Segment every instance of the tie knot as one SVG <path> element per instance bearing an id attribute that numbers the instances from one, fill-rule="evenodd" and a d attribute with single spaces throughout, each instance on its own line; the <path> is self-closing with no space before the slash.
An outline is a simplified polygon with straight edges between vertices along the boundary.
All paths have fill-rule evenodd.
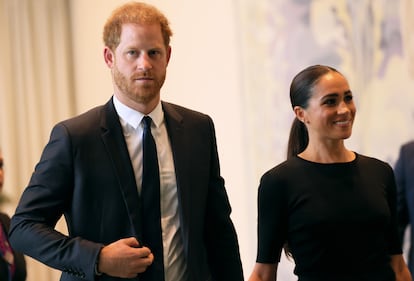
<path id="1" fill-rule="evenodd" d="M 150 116 L 144 116 L 143 121 L 144 119 L 144 127 L 145 129 L 149 128 L 147 129 L 151 128 L 151 124 L 152 120 Z"/>

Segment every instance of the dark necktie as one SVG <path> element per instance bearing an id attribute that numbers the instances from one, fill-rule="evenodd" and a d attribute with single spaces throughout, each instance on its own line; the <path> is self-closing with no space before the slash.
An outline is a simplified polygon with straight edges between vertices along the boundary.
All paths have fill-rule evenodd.
<path id="1" fill-rule="evenodd" d="M 7 234 L 0 222 L 0 259 L 4 259 L 8 266 L 8 279 L 6 280 L 12 280 L 12 279 L 14 272 L 14 258 L 12 250 L 8 242 L 7 235 Z M 2 279 L 0 278 L 0 280 L 4 280 Z"/>
<path id="2" fill-rule="evenodd" d="M 140 280 L 151 281 L 160 281 L 164 280 L 163 252 L 161 224 L 160 203 L 160 180 L 156 146 L 154 139 L 151 133 L 151 126 L 152 120 L 148 115 L 143 118 L 144 123 L 143 140 L 143 161 L 142 184 L 141 195 L 142 217 L 142 229 L 144 246 L 147 246 L 152 252 L 154 256 L 154 262 L 142 275 Z"/>

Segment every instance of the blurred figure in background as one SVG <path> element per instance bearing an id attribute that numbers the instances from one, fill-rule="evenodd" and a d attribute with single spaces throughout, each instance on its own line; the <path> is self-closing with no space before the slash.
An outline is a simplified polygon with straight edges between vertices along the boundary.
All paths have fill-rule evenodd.
<path id="1" fill-rule="evenodd" d="M 414 140 L 401 146 L 398 158 L 394 168 L 397 185 L 397 208 L 400 240 L 404 245 L 404 236 L 408 226 L 410 227 L 410 236 L 408 256 L 408 266 L 412 274 L 414 271 L 414 259 L 413 255 L 414 235 Z"/>
<path id="2" fill-rule="evenodd" d="M 10 224 L 10 218 L 7 214 L 0 211 L 0 281 L 22 281 L 26 280 L 26 265 L 24 256 L 21 253 L 13 251 L 10 246 L 8 240 L 8 232 Z M 2 193 L 4 181 L 4 161 L 1 149 L 0 150 L 0 204 L 8 200 L 6 198 Z"/>

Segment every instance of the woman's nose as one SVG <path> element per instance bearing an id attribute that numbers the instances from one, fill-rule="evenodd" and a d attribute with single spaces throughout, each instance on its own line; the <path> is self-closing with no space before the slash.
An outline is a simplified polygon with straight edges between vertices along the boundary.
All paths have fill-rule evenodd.
<path id="1" fill-rule="evenodd" d="M 346 113 L 350 111 L 349 104 L 343 101 L 338 105 L 338 113 L 341 114 Z"/>

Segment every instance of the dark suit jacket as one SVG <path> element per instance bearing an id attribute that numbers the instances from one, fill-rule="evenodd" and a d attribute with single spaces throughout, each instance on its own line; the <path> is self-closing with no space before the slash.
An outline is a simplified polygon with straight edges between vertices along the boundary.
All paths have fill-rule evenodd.
<path id="1" fill-rule="evenodd" d="M 414 243 L 414 141 L 401 145 L 399 156 L 394 168 L 397 186 L 397 208 L 399 224 L 399 229 L 401 241 L 403 242 L 404 234 L 407 227 L 409 224 L 411 235 L 408 257 L 408 266 L 412 274 L 414 274 L 414 249 L 413 251 Z"/>
<path id="2" fill-rule="evenodd" d="M 17 252 L 13 250 L 14 257 L 15 271 L 12 281 L 22 281 L 26 280 L 26 264 L 24 256 L 19 252 Z M 1 281 L 6 280 L 8 280 L 8 265 L 5 260 L 3 260 L 0 256 L 0 279 Z M 8 232 L 10 224 L 10 219 L 8 215 L 4 213 L 0 213 L 0 223 L 5 231 Z"/>
<path id="3" fill-rule="evenodd" d="M 93 109 L 79 116 L 58 124 L 53 128 L 50 139 L 44 150 L 27 187 L 22 195 L 11 224 L 10 240 L 13 247 L 52 267 L 63 271 L 61 281 L 95 280 L 94 267 L 100 248 L 104 245 L 129 236 L 140 238 L 139 217 L 139 196 L 133 170 L 120 123 L 111 99 L 107 104 Z M 163 102 L 162 104 L 174 159 L 178 190 L 181 231 L 191 281 L 218 280 L 243 280 L 237 237 L 230 215 L 231 209 L 220 173 L 214 126 L 211 118 L 206 115 L 175 105 Z M 69 237 L 54 230 L 56 223 L 64 213 L 68 229 Z M 121 280 L 103 275 L 100 280 Z"/>

